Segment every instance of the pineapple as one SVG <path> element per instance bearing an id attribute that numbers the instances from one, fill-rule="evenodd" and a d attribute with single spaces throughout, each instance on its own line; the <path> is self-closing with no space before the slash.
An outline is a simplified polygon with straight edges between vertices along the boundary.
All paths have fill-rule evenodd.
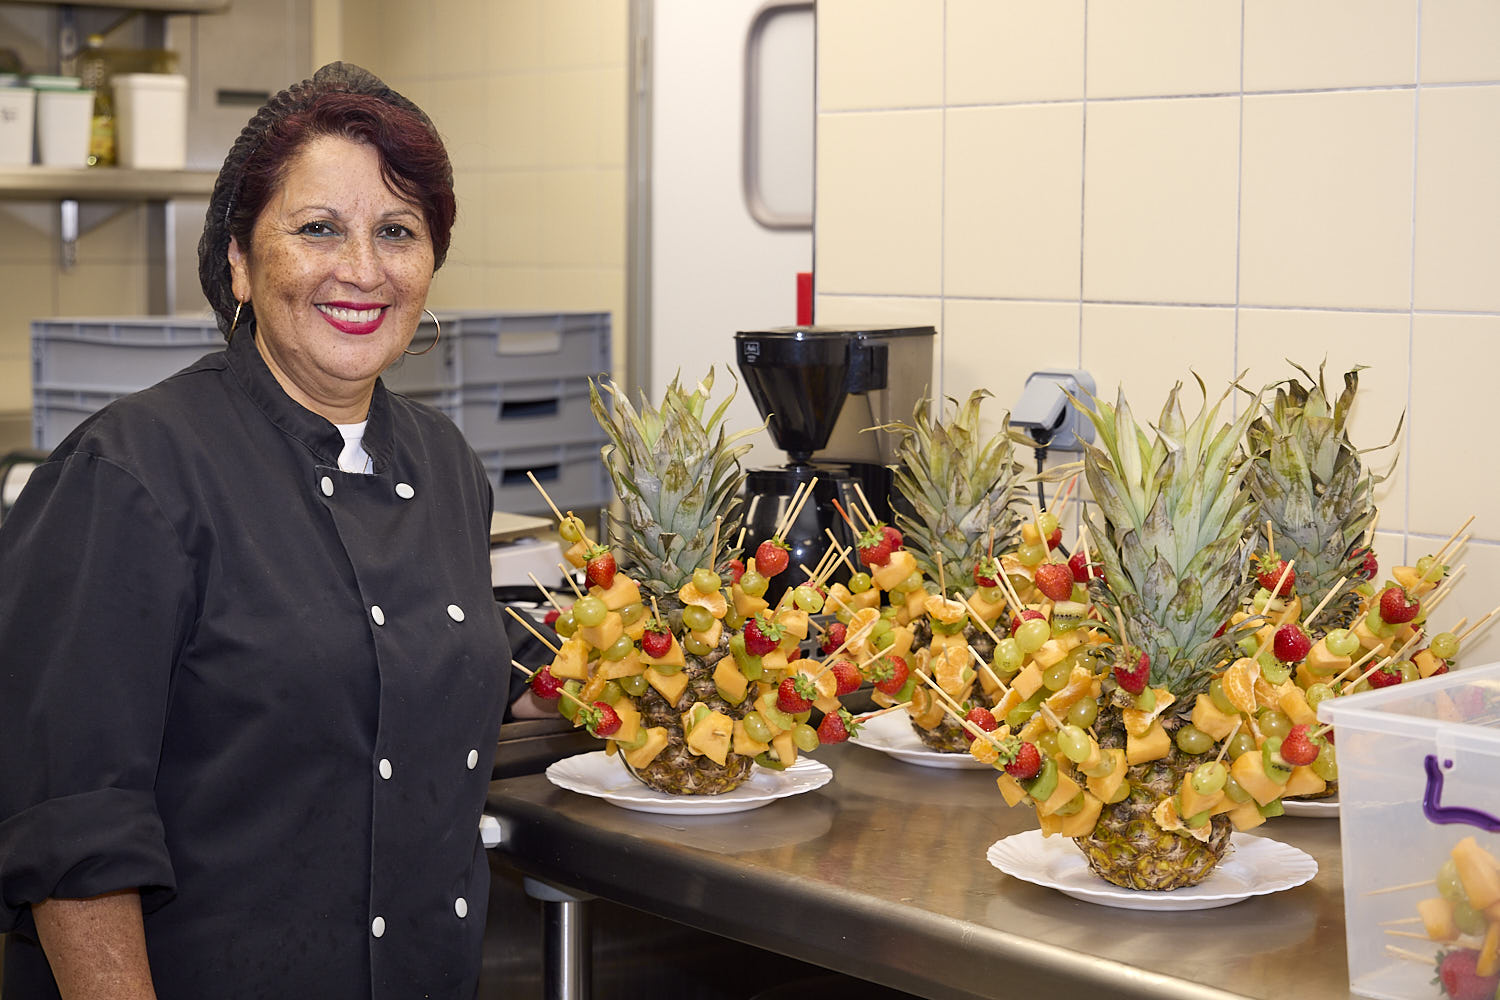
<path id="1" fill-rule="evenodd" d="M 624 514 L 610 513 L 613 543 L 628 557 L 647 606 L 654 600 L 675 635 L 683 636 L 681 589 L 691 581 L 695 569 L 709 566 L 717 522 L 719 540 L 734 539 L 739 527 L 739 493 L 745 477 L 738 460 L 752 447 L 744 439 L 758 428 L 728 433 L 722 422 L 733 393 L 713 410 L 708 409 L 714 379 L 712 371 L 689 392 L 674 378 L 657 409 L 642 400 L 639 409 L 611 384 L 602 387 L 615 398 L 613 411 L 591 382 L 591 408 L 609 441 L 601 450 Z M 665 730 L 666 744 L 643 768 L 625 764 L 648 787 L 670 794 L 715 794 L 732 790 L 751 776 L 752 757 L 718 752 L 725 741 L 722 723 L 710 715 L 703 732 L 684 733 L 684 720 L 705 716 L 693 707 L 700 702 L 721 718 L 740 719 L 753 705 L 748 697 L 736 705 L 726 701 L 715 682 L 716 669 L 729 651 L 729 629 L 721 629 L 716 645 L 699 655 L 688 649 L 680 675 L 687 683 L 664 683 L 647 689 L 638 701 L 641 728 Z"/>
<path id="2" fill-rule="evenodd" d="M 980 435 L 980 403 L 991 393 L 979 388 L 959 407 L 949 419 L 930 420 L 927 399 L 916 405 L 910 425 L 896 423 L 886 429 L 903 433 L 897 452 L 899 463 L 894 477 L 897 491 L 910 507 L 911 515 L 899 510 L 895 519 L 920 570 L 930 580 L 944 579 L 950 586 L 970 584 L 974 567 L 990 553 L 1012 548 L 1018 541 L 1026 500 L 1015 491 L 1022 466 L 1015 460 L 1009 432 L 1004 429 L 987 440 Z M 932 729 L 914 723 L 914 730 L 926 746 L 937 751 L 960 753 L 969 751 L 969 737 L 954 720 L 943 715 Z M 994 643 L 971 623 L 964 631 L 966 642 L 988 657 Z M 927 619 L 919 619 L 915 646 L 924 646 L 933 638 Z M 989 707 L 989 701 L 977 687 L 974 702 Z M 1003 415 L 1002 426 L 1008 426 L 1007 414 Z"/>
<path id="3" fill-rule="evenodd" d="M 1319 617 L 1320 632 L 1351 625 L 1358 610 L 1360 597 L 1351 584 L 1362 578 L 1363 555 L 1359 543 L 1376 515 L 1373 486 L 1384 478 L 1367 471 L 1347 434 L 1347 422 L 1358 384 L 1358 368 L 1344 374 L 1344 389 L 1335 404 L 1328 395 L 1321 366 L 1316 380 L 1303 368 L 1296 366 L 1310 384 L 1306 386 L 1294 378 L 1277 387 L 1275 400 L 1248 428 L 1245 444 L 1249 465 L 1246 484 L 1262 508 L 1262 517 L 1273 525 L 1277 558 L 1295 560 L 1296 585 L 1306 607 L 1319 602 L 1343 576 L 1351 581 Z"/>
<path id="4" fill-rule="evenodd" d="M 1167 692 L 1174 699 L 1158 719 L 1168 735 L 1184 726 L 1198 694 L 1205 692 L 1237 634 L 1215 637 L 1215 633 L 1238 607 L 1247 588 L 1248 534 L 1256 523 L 1258 506 L 1243 485 L 1250 466 L 1235 462 L 1237 448 L 1258 408 L 1250 406 L 1231 426 L 1215 427 L 1224 397 L 1210 407 L 1207 400 L 1191 424 L 1184 417 L 1178 398 L 1180 383 L 1171 392 L 1153 433 L 1138 425 L 1122 392 L 1115 407 L 1099 401 L 1083 408 L 1097 430 L 1100 444 L 1087 447 L 1085 474 L 1107 524 L 1098 553 L 1108 586 L 1093 585 L 1106 618 L 1122 623 L 1117 651 L 1123 666 L 1134 664 L 1142 651 L 1150 658 L 1149 684 L 1163 702 Z M 1175 795 L 1194 766 L 1206 759 L 1159 740 L 1154 751 L 1134 754 L 1126 775 L 1130 788 L 1120 801 L 1105 805 L 1091 834 L 1076 838 L 1092 869 L 1106 880 L 1125 887 L 1162 890 L 1195 884 L 1209 874 L 1230 846 L 1231 820 L 1224 813 L 1213 817 L 1205 840 L 1164 829 L 1158 820 L 1162 803 Z M 1102 701 L 1095 727 L 1101 748 L 1127 748 L 1133 698 L 1121 687 Z"/>

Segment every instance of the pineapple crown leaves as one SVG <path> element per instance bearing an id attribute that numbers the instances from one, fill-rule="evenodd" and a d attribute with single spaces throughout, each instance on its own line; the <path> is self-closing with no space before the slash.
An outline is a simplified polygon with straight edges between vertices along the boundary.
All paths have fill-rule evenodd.
<path id="1" fill-rule="evenodd" d="M 712 409 L 708 408 L 714 381 L 713 368 L 691 391 L 683 390 L 678 377 L 672 378 L 659 407 L 651 407 L 642 394 L 638 407 L 612 383 L 590 381 L 590 409 L 609 440 L 600 451 L 624 511 L 623 518 L 612 514 L 611 525 L 616 544 L 644 570 L 643 585 L 660 596 L 677 590 L 697 566 L 706 563 L 713 543 L 715 518 L 721 518 L 720 538 L 733 537 L 739 526 L 739 495 L 745 476 L 739 460 L 753 445 L 744 439 L 762 429 L 756 426 L 729 433 L 723 420 L 735 391 Z M 606 402 L 603 392 L 613 397 L 613 411 Z"/>
<path id="2" fill-rule="evenodd" d="M 1014 444 L 1008 428 L 1009 413 L 1002 414 L 1002 431 L 986 437 L 980 427 L 980 403 L 992 393 L 978 388 L 961 404 L 949 396 L 953 409 L 951 417 L 932 419 L 930 398 L 923 398 L 915 405 L 910 425 L 898 422 L 878 428 L 900 434 L 894 480 L 898 491 L 911 507 L 911 514 L 899 510 L 895 519 L 920 568 L 929 575 L 936 575 L 938 554 L 950 565 L 968 565 L 982 550 L 993 528 L 996 548 L 1010 548 L 1017 542 L 1025 500 L 1015 492 L 1023 466 L 1014 458 Z"/>
<path id="3" fill-rule="evenodd" d="M 1120 609 L 1130 626 L 1129 640 L 1151 657 L 1153 685 L 1164 685 L 1185 700 L 1206 688 L 1214 665 L 1229 652 L 1229 639 L 1213 634 L 1244 597 L 1249 550 L 1245 539 L 1257 519 L 1259 506 L 1244 486 L 1247 466 L 1236 461 L 1239 444 L 1258 407 L 1248 407 L 1232 424 L 1219 424 L 1219 412 L 1229 392 L 1211 404 L 1199 377 L 1205 403 L 1191 423 L 1184 417 L 1179 400 L 1181 382 L 1173 388 L 1151 433 L 1137 423 L 1122 390 L 1114 407 L 1099 400 L 1078 404 L 1097 430 L 1098 443 L 1085 447 L 1085 474 L 1107 524 L 1099 554 L 1109 582 L 1100 603 Z"/>

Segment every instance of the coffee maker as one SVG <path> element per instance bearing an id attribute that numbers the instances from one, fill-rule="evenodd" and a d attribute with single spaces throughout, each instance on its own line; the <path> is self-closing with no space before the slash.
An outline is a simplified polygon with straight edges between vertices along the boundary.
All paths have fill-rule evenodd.
<path id="1" fill-rule="evenodd" d="M 789 458 L 785 465 L 748 471 L 744 495 L 745 559 L 753 555 L 760 542 L 771 537 L 787 514 L 798 491 L 812 484 L 812 494 L 781 538 L 790 548 L 790 569 L 771 580 L 765 598 L 774 604 L 789 584 L 804 579 L 800 566 L 814 569 L 830 548 L 829 530 L 844 547 L 852 547 L 856 536 L 836 509 L 835 500 L 847 513 L 872 507 L 878 520 L 891 523 L 892 466 L 901 435 L 878 429 L 893 422 L 909 422 L 915 405 L 930 392 L 935 331 L 933 327 L 808 326 L 736 333 L 736 358 L 746 385 L 775 443 Z M 829 580 L 846 582 L 851 571 L 842 563 Z"/>

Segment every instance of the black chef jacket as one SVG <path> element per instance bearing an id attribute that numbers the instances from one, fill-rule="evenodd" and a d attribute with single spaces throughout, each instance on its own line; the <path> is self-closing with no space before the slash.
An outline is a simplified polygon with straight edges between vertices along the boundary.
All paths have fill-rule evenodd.
<path id="1" fill-rule="evenodd" d="M 250 338 L 242 332 L 227 349 L 90 417 L 38 468 L 0 532 L 0 931 L 13 930 L 4 968 L 7 999 L 57 996 L 27 904 L 140 886 L 153 976 L 161 1000 L 220 998 L 471 997 L 476 989 L 489 873 L 477 832 L 510 672 L 504 631 L 491 590 L 487 542 L 493 492 L 480 462 L 447 418 L 376 385 L 364 440 L 375 474 L 345 474 L 336 465 L 344 441 L 334 425 L 291 400 L 271 375 Z"/>

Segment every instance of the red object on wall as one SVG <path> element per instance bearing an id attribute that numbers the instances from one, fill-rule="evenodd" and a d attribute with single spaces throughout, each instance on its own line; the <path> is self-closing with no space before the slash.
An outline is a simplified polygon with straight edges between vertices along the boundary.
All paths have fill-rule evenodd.
<path id="1" fill-rule="evenodd" d="M 797 277 L 796 326 L 810 326 L 813 322 L 813 272 L 798 272 Z"/>

